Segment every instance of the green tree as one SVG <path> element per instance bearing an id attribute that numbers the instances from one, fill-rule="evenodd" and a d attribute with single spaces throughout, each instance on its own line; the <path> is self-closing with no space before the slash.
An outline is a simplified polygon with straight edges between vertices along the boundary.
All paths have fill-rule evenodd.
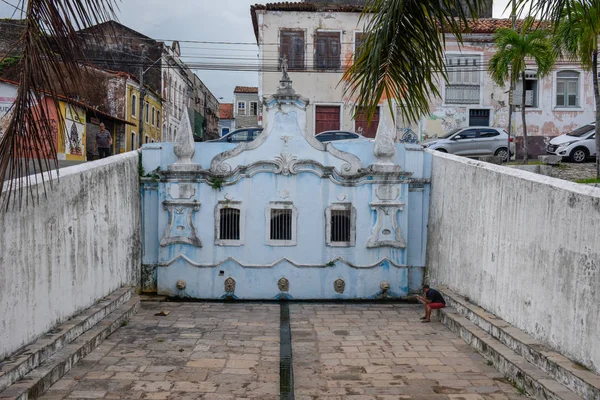
<path id="1" fill-rule="evenodd" d="M 516 85 L 521 78 L 522 90 L 521 108 L 523 131 L 523 140 L 524 162 L 527 163 L 528 157 L 526 113 L 526 80 L 525 75 L 528 61 L 533 61 L 537 68 L 537 77 L 543 77 L 551 71 L 556 58 L 554 49 L 546 31 L 533 26 L 534 22 L 533 18 L 527 18 L 522 25 L 520 31 L 505 28 L 497 30 L 494 36 L 497 51 L 491 58 L 488 69 L 493 80 L 500 85 L 510 82 Z"/>
<path id="2" fill-rule="evenodd" d="M 571 60 L 576 60 L 581 63 L 584 69 L 592 72 L 596 112 L 595 138 L 596 144 L 596 177 L 600 180 L 600 156 L 597 155 L 600 150 L 600 96 L 598 78 L 598 67 L 600 24 L 600 0 L 590 0 L 588 1 L 575 3 L 564 9 L 559 23 L 554 33 L 554 36 L 559 54 L 565 56 Z"/>

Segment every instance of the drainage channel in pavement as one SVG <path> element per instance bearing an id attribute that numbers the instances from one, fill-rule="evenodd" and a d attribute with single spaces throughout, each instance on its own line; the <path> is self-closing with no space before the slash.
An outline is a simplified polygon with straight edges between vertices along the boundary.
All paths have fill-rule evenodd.
<path id="1" fill-rule="evenodd" d="M 283 301 L 280 305 L 280 400 L 294 400 L 294 394 L 293 369 L 292 362 L 292 351 L 291 336 L 290 317 L 289 304 Z"/>

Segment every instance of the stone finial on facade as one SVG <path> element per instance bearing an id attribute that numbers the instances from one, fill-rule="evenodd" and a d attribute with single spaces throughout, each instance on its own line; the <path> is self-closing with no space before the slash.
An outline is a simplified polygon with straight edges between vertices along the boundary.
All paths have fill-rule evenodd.
<path id="1" fill-rule="evenodd" d="M 382 172 L 396 172 L 401 170 L 400 166 L 394 163 L 394 158 L 396 154 L 396 150 L 394 138 L 395 138 L 395 132 L 389 125 L 385 115 L 380 122 L 377 130 L 374 147 L 374 154 L 376 158 L 375 164 L 373 166 L 375 169 L 382 170 Z"/>
<path id="2" fill-rule="evenodd" d="M 180 121 L 175 140 L 173 150 L 178 159 L 174 164 L 169 165 L 169 170 L 182 171 L 199 170 L 201 166 L 194 163 L 193 158 L 195 151 L 195 146 L 191 124 L 187 108 L 184 107 L 184 110 Z"/>
<path id="3" fill-rule="evenodd" d="M 394 140 L 394 133 L 388 126 L 386 118 L 384 116 L 379 124 L 376 135 L 374 149 L 374 154 L 377 160 L 376 163 L 383 165 L 393 165 L 393 157 L 395 156 L 396 152 Z"/>

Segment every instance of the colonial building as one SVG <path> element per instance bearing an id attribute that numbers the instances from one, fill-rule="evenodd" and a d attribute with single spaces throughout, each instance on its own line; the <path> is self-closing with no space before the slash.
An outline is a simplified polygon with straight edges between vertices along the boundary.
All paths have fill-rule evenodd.
<path id="1" fill-rule="evenodd" d="M 61 96 L 57 98 L 57 104 L 50 96 L 45 96 L 41 105 L 49 119 L 49 123 L 53 131 L 53 139 L 55 140 L 56 156 L 61 166 L 65 166 L 76 163 L 90 161 L 96 158 L 98 154 L 94 151 L 96 131 L 98 133 L 100 123 L 104 124 L 106 130 L 112 134 L 113 140 L 113 154 L 118 153 L 122 142 L 121 135 L 131 123 L 119 117 L 114 111 L 109 111 L 102 107 L 96 107 L 77 99 Z M 0 79 L 0 137 L 6 128 L 11 115 L 10 110 L 16 98 L 18 83 Z M 54 155 L 47 153 L 46 157 L 53 157 Z M 119 82 L 111 82 L 115 84 Z"/>
<path id="2" fill-rule="evenodd" d="M 91 63 L 115 71 L 122 71 L 134 76 L 162 99 L 162 112 L 160 119 L 161 141 L 173 141 L 184 108 L 190 109 L 189 112 L 195 136 L 203 139 L 209 132 L 216 138 L 218 127 L 218 101 L 201 81 L 180 58 L 181 54 L 179 43 L 175 41 L 169 45 L 155 40 L 114 21 L 109 21 L 80 31 L 79 33 Z M 145 104 L 140 108 L 145 109 Z"/>
<path id="3" fill-rule="evenodd" d="M 344 69 L 350 63 L 363 34 L 364 22 L 359 21 L 362 10 L 361 2 L 341 2 L 335 4 L 307 3 L 273 3 L 251 7 L 251 15 L 263 68 L 259 75 L 259 96 L 262 100 L 275 92 L 278 84 L 277 59 L 285 56 L 289 65 L 290 76 L 310 101 L 307 111 L 307 129 L 314 134 L 327 130 L 341 129 L 355 131 L 362 130 L 365 136 L 373 137 L 381 117 L 391 117 L 385 100 L 381 103 L 372 123 L 368 126 L 360 111 L 357 118 L 353 118 L 355 107 L 353 100 L 344 96 L 344 85 L 340 83 Z M 452 34 L 447 37 L 446 54 L 449 73 L 448 82 L 441 82 L 442 99 L 431 101 L 431 113 L 410 126 L 403 122 L 399 109 L 395 110 L 397 136 L 401 135 L 404 128 L 412 128 L 421 139 L 441 134 L 453 128 L 474 125 L 491 125 L 508 128 L 509 102 L 508 87 L 499 87 L 491 79 L 486 69 L 495 50 L 493 34 L 499 27 L 511 27 L 510 20 L 483 18 L 471 24 L 470 33 L 464 35 L 465 44 L 460 48 Z M 535 65 L 530 62 L 527 77 L 527 99 L 526 110 L 528 133 L 534 137 L 532 151 L 539 152 L 545 137 L 559 135 L 593 120 L 594 99 L 590 73 L 583 71 L 580 65 L 562 59 L 548 77 L 537 78 Z M 515 112 L 513 120 L 513 132 L 521 133 L 521 117 Z M 514 97 L 518 105 L 520 96 L 518 90 Z"/>
<path id="4" fill-rule="evenodd" d="M 258 95 L 258 87 L 254 87 L 236 86 L 234 90 L 234 110 L 235 128 L 255 127 L 258 126 L 258 113 L 260 101 Z"/>
<path id="5" fill-rule="evenodd" d="M 233 103 L 226 103 L 220 104 L 219 127 L 219 132 L 221 136 L 225 135 L 234 130 L 235 128 L 235 120 L 233 116 Z"/>

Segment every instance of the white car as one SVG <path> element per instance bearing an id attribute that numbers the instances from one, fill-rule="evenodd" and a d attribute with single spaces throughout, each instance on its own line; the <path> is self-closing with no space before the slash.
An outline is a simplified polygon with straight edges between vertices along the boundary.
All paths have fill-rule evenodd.
<path id="1" fill-rule="evenodd" d="M 547 153 L 561 156 L 567 158 L 573 162 L 580 163 L 584 162 L 590 157 L 594 157 L 597 155 L 597 151 L 595 141 L 595 122 L 581 127 L 567 134 L 558 136 L 550 140 L 546 148 Z"/>

